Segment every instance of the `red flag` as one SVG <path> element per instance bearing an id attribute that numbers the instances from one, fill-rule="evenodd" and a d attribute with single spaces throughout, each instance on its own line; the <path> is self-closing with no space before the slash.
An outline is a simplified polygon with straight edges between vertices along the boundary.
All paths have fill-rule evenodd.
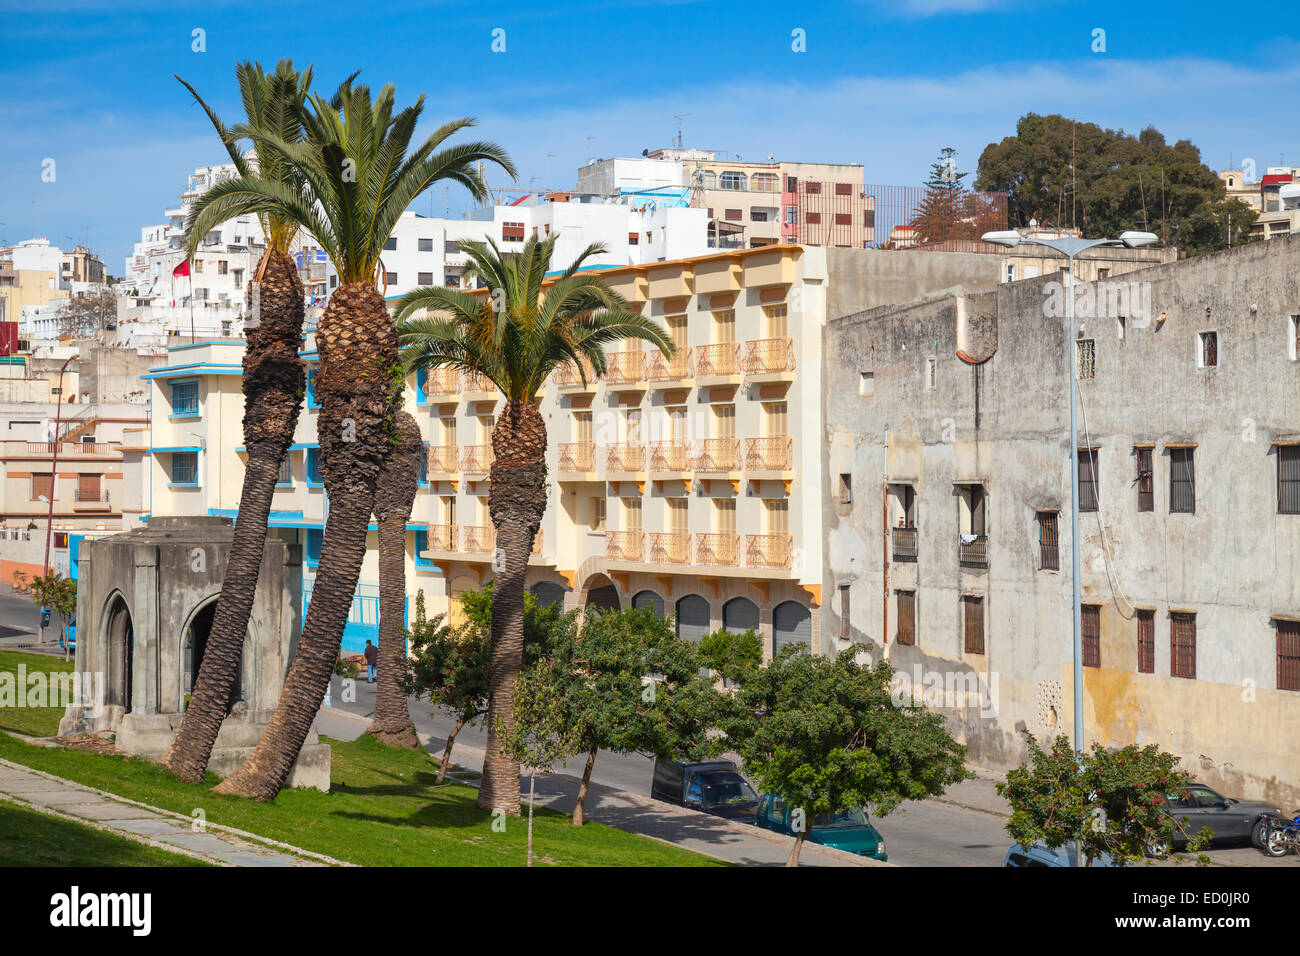
<path id="1" fill-rule="evenodd" d="M 186 259 L 173 269 L 173 277 L 187 276 L 190 275 L 189 263 Z"/>

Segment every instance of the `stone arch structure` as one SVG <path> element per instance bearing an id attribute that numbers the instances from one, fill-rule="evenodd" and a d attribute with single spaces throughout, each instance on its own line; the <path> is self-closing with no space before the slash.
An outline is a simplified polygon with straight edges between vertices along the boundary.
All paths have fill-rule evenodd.
<path id="1" fill-rule="evenodd" d="M 219 590 L 197 605 L 180 630 L 181 651 L 177 662 L 181 665 L 180 684 L 183 694 L 191 694 L 199 673 L 219 595 Z M 235 680 L 227 709 L 228 714 L 238 701 L 246 699 L 245 674 L 245 663 L 249 642 L 247 635 L 241 653 Z"/>
<path id="2" fill-rule="evenodd" d="M 722 610 L 722 625 L 724 629 L 733 632 L 743 632 L 749 629 L 759 632 L 760 624 L 760 610 L 758 604 L 745 597 L 733 597 L 724 604 Z"/>
<path id="3" fill-rule="evenodd" d="M 134 659 L 134 631 L 130 609 L 124 596 L 120 590 L 114 590 L 104 604 L 102 642 L 106 650 L 107 666 L 104 671 L 105 677 L 105 703 L 110 706 L 122 707 L 124 713 L 130 713 L 132 705 L 132 682 Z"/>
<path id="4" fill-rule="evenodd" d="M 622 608 L 623 603 L 619 588 L 608 576 L 602 573 L 597 573 L 588 578 L 584 583 L 580 596 L 580 602 L 584 612 L 591 608 L 602 608 L 617 611 Z"/>
<path id="5" fill-rule="evenodd" d="M 663 597 L 653 590 L 644 589 L 639 591 L 633 596 L 631 604 L 632 608 L 651 608 L 658 616 L 665 616 L 665 602 Z"/>
<path id="6" fill-rule="evenodd" d="M 698 642 L 710 633 L 711 607 L 708 600 L 701 595 L 692 593 L 682 596 L 675 604 L 676 633 L 679 638 Z"/>
<path id="7" fill-rule="evenodd" d="M 794 645 L 800 646 L 805 650 L 811 652 L 812 626 L 812 613 L 802 602 L 790 600 L 777 605 L 773 610 L 773 653 L 775 657 L 785 646 Z"/>

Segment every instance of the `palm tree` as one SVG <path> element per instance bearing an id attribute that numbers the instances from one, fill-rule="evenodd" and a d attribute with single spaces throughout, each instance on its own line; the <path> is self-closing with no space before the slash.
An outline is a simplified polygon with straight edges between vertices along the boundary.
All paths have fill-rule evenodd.
<path id="1" fill-rule="evenodd" d="M 288 670 L 277 707 L 260 742 L 246 761 L 217 788 L 217 792 L 270 800 L 283 788 L 319 708 L 335 664 L 365 551 L 368 523 L 374 507 L 377 484 L 393 448 L 402 442 L 398 418 L 404 382 L 394 325 L 375 283 L 384 245 L 402 213 L 434 181 L 447 180 L 464 185 L 478 199 L 488 192 L 474 165 L 491 160 L 514 176 L 514 166 L 499 145 L 477 141 L 440 149 L 449 136 L 474 124 L 470 118 L 445 123 L 408 154 L 424 99 L 394 114 L 394 88 L 387 84 L 372 101 L 369 87 L 345 81 L 331 103 L 314 94 L 301 116 L 306 139 L 292 144 L 268 132 L 254 138 L 282 151 L 303 182 L 300 189 L 243 178 L 230 188 L 234 208 L 277 211 L 310 233 L 334 263 L 340 282 L 318 324 L 316 338 L 321 363 L 316 381 L 321 406 L 317 424 L 323 482 L 330 504 L 313 595 L 296 654 Z"/>
<path id="2" fill-rule="evenodd" d="M 400 444 L 391 455 L 379 476 L 373 510 L 378 523 L 380 618 L 378 646 L 378 669 L 374 715 L 367 732 L 389 745 L 412 748 L 419 745 L 402 682 L 406 669 L 405 611 L 406 593 L 405 581 L 406 527 L 419 486 L 419 456 L 423 454 L 422 438 L 417 421 L 406 412 L 397 412 Z"/>
<path id="3" fill-rule="evenodd" d="M 227 715 L 263 557 L 269 511 L 282 462 L 295 434 L 305 376 L 299 353 L 304 315 L 303 288 L 287 251 L 298 229 L 292 220 L 276 211 L 257 211 L 267 245 L 249 288 L 242 384 L 244 399 L 243 431 L 247 454 L 238 518 L 211 629 L 192 694 L 179 731 L 160 762 L 179 778 L 189 782 L 201 781 L 223 720 Z M 281 151 L 270 145 L 259 146 L 255 160 L 241 152 L 239 142 L 265 130 L 287 144 L 302 139 L 299 114 L 311 82 L 311 67 L 299 75 L 288 60 L 281 60 L 272 74 L 254 62 L 239 63 L 235 70 L 247 121 L 229 128 L 190 85 L 177 76 L 209 117 L 241 178 L 292 189 L 298 178 Z M 218 187 L 204 194 L 192 207 L 187 220 L 184 247 L 186 259 L 191 261 L 209 231 L 229 218 L 229 192 Z"/>
<path id="4" fill-rule="evenodd" d="M 451 367 L 490 378 L 506 399 L 492 432 L 493 462 L 490 472 L 489 509 L 497 540 L 492 606 L 488 738 L 478 805 L 484 809 L 519 813 L 519 763 L 502 752 L 501 742 L 513 727 L 512 698 L 522 665 L 524 581 L 529 555 L 547 503 L 545 480 L 546 427 L 538 409 L 538 395 L 552 371 L 565 362 L 576 365 L 585 382 L 584 361 L 600 376 L 606 371 L 605 346 L 622 339 L 646 340 L 669 356 L 674 347 L 663 329 L 635 312 L 594 273 L 579 271 L 590 257 L 607 251 L 600 243 L 590 245 L 553 282 L 546 281 L 558 234 L 528 240 L 520 254 L 503 255 L 493 241 L 460 243 L 470 262 L 465 278 L 486 283 L 487 296 L 446 288 L 424 288 L 407 293 L 398 303 L 399 339 L 407 369 Z M 422 310 L 441 313 L 442 317 L 401 321 Z"/>

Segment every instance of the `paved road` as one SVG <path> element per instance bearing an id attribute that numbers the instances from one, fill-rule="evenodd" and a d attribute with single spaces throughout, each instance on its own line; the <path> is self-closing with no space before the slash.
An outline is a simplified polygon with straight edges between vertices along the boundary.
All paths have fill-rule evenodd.
<path id="1" fill-rule="evenodd" d="M 7 582 L 0 586 L 0 647 L 11 647 L 17 644 L 35 642 L 39 634 L 39 610 L 29 594 L 14 593 Z M 46 635 L 57 645 L 57 632 L 51 628 Z"/>

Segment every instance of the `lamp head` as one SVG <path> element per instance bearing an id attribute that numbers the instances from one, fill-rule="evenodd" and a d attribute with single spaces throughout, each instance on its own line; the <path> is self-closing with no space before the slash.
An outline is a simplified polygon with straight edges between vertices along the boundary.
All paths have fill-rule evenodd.
<path id="1" fill-rule="evenodd" d="M 993 231 L 984 233 L 981 238 L 982 241 L 1012 248 L 1019 244 L 1022 238 L 1019 232 L 1015 230 L 1004 230 L 1000 231 Z"/>
<path id="2" fill-rule="evenodd" d="M 1132 248 L 1158 243 L 1159 239 L 1156 234 L 1148 232 L 1132 231 L 1124 231 L 1119 238 L 1127 248 Z"/>

